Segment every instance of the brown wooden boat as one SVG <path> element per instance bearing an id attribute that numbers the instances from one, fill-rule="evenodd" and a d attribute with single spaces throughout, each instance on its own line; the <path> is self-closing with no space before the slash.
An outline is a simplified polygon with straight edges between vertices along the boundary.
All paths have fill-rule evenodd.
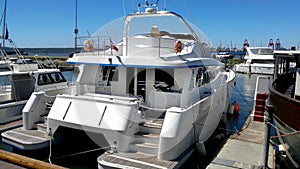
<path id="1" fill-rule="evenodd" d="M 285 151 L 287 156 L 291 162 L 296 168 L 300 168 L 300 50 L 296 51 L 274 51 L 275 63 L 274 76 L 274 80 L 269 88 L 270 92 L 270 103 L 274 106 L 275 110 L 275 114 L 273 115 L 276 127 L 276 131 L 279 140 Z"/>

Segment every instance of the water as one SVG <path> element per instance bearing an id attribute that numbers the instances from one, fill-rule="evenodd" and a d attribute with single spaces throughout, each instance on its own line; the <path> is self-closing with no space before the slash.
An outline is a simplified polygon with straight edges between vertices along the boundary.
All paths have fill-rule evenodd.
<path id="1" fill-rule="evenodd" d="M 29 56 L 51 56 L 49 57 L 54 56 L 69 56 L 70 53 L 74 52 L 74 48 L 23 48 L 25 49 L 21 49 L 28 53 Z"/>
<path id="2" fill-rule="evenodd" d="M 218 128 L 206 145 L 207 147 L 207 157 L 201 157 L 196 151 L 181 168 L 205 168 L 213 158 L 220 149 L 229 135 L 241 129 L 251 112 L 253 108 L 253 99 L 255 90 L 256 80 L 258 75 L 236 74 L 236 82 L 230 102 L 236 101 L 241 107 L 239 113 L 232 115 L 225 115 Z M 81 168 L 97 168 L 97 157 L 102 154 L 105 150 L 100 150 L 95 143 L 87 138 L 86 133 L 72 130 L 68 130 L 67 133 L 70 133 L 70 135 L 76 136 L 77 140 L 68 140 L 68 137 L 66 137 L 63 144 L 59 145 L 53 145 L 52 150 L 52 154 L 51 159 L 52 163 L 60 165 L 66 167 L 74 169 Z M 5 149 L 9 151 L 13 151 L 17 153 L 44 161 L 48 161 L 49 152 L 50 152 L 49 148 L 44 149 L 36 151 L 29 151 L 13 150 L 9 147 L 8 147 L 0 143 L 0 149 Z M 64 73 L 69 82 L 73 80 L 72 73 L 68 72 L 64 72 Z"/>
<path id="3" fill-rule="evenodd" d="M 237 132 L 241 130 L 245 122 L 251 113 L 253 109 L 254 97 L 256 82 L 258 75 L 254 74 L 250 75 L 246 74 L 236 74 L 236 85 L 234 88 L 230 102 L 232 104 L 235 100 L 240 106 L 240 111 L 232 115 L 228 114 L 223 115 L 222 121 L 220 123 L 216 131 L 206 143 L 207 150 L 207 154 L 205 157 L 201 157 L 196 151 L 191 157 L 181 168 L 204 169 L 210 163 L 224 144 L 227 138 L 232 134 Z"/>

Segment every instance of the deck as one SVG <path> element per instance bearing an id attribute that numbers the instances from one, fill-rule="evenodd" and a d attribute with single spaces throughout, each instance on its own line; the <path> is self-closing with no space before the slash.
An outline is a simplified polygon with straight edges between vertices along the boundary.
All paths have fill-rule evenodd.
<path id="1" fill-rule="evenodd" d="M 171 169 L 178 168 L 180 162 L 176 161 L 172 161 L 160 160 L 154 155 L 146 154 L 138 152 L 124 153 L 118 152 L 120 153 L 106 153 L 102 155 L 98 158 L 98 162 L 105 165 L 106 166 L 108 166 L 116 168 L 125 168 L 123 167 L 132 168 L 137 168 L 158 169 Z"/>
<path id="2" fill-rule="evenodd" d="M 22 120 L 19 120 L 15 121 L 3 124 L 0 124 L 0 133 L 4 132 L 5 131 L 9 130 L 13 128 L 21 127 L 23 125 Z"/>
<path id="3" fill-rule="evenodd" d="M 233 168 L 260 168 L 263 164 L 264 135 L 265 126 L 265 122 L 252 121 L 253 117 L 249 116 L 241 132 L 237 134 L 232 135 L 226 142 L 223 147 L 215 158 L 207 167 L 207 169 Z M 275 168 L 275 153 L 271 145 L 269 145 L 268 167 Z"/>

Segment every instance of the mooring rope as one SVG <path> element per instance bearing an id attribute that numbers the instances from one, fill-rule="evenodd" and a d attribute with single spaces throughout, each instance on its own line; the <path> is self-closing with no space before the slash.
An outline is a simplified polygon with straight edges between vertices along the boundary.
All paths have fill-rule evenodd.
<path id="1" fill-rule="evenodd" d="M 51 159 L 52 153 L 52 138 L 53 140 L 52 133 L 51 129 L 50 127 L 48 135 L 49 141 L 49 149 L 50 147 L 49 153 L 48 160 L 51 165 L 52 163 Z"/>
<path id="2" fill-rule="evenodd" d="M 71 154 L 68 154 L 56 157 L 53 157 L 52 160 L 55 160 L 63 158 L 70 157 L 83 154 L 92 152 L 102 150 L 107 150 L 112 148 L 112 146 L 108 146 L 106 147 L 102 147 L 94 149 L 84 151 Z M 50 161 L 50 156 L 49 159 Z"/>
<path id="3" fill-rule="evenodd" d="M 284 131 L 283 131 L 277 127 L 273 124 L 269 122 L 266 123 L 268 124 L 273 127 L 273 128 L 277 130 L 281 133 L 284 133 L 276 136 L 272 136 L 270 137 L 271 139 L 274 138 L 278 138 L 280 136 L 281 137 L 285 137 L 293 135 L 300 134 L 300 131 L 296 131 L 288 133 Z"/>

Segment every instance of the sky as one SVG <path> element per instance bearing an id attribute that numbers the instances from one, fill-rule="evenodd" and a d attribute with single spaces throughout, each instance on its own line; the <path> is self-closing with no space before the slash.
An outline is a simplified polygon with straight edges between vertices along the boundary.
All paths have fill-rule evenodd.
<path id="1" fill-rule="evenodd" d="M 166 9 L 177 13 L 200 28 L 207 36 L 215 47 L 221 44 L 225 47 L 234 47 L 241 48 L 246 38 L 251 46 L 267 46 L 270 39 L 280 39 L 282 46 L 289 48 L 292 46 L 299 46 L 300 42 L 300 11 L 299 13 L 300 0 L 159 0 L 159 9 Z M 54 47 L 74 47 L 75 9 L 76 0 L 7 0 L 7 7 L 6 22 L 8 27 L 9 35 L 19 48 Z M 145 0 L 78 0 L 78 22 L 79 36 L 83 36 L 88 35 L 87 31 L 92 34 L 100 28 L 109 22 L 123 16 L 137 11 L 137 3 L 140 1 L 143 5 Z M 2 14 L 4 7 L 4 0 L 0 0 L 0 9 Z M 0 32 L 2 33 L 3 20 L 2 19 Z M 153 3 L 157 0 L 149 0 L 149 3 Z"/>

